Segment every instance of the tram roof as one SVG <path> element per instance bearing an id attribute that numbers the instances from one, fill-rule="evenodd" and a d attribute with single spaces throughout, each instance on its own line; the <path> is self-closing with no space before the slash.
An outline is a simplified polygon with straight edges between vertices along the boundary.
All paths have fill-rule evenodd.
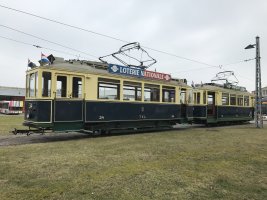
<path id="1" fill-rule="evenodd" d="M 243 95 L 253 95 L 247 91 L 243 91 L 235 89 L 223 88 L 225 87 L 217 85 L 213 84 L 215 85 L 211 84 L 203 84 L 199 85 L 195 88 L 200 89 L 211 91 L 220 91 L 224 93 L 233 93 Z"/>
<path id="2" fill-rule="evenodd" d="M 146 81 L 158 83 L 163 83 L 169 85 L 178 85 L 184 87 L 190 87 L 184 81 L 184 79 L 171 79 L 171 81 L 165 81 L 157 80 L 146 78 L 139 78 L 131 76 L 125 76 L 117 74 L 113 74 L 108 72 L 108 64 L 100 62 L 91 61 L 77 60 L 64 60 L 63 58 L 59 58 L 55 57 L 56 58 L 52 65 L 42 65 L 32 69 L 28 70 L 30 72 L 31 70 L 38 69 L 46 69 L 60 71 L 76 73 L 89 74 L 99 74 L 112 77 L 122 78 L 141 81 Z"/>

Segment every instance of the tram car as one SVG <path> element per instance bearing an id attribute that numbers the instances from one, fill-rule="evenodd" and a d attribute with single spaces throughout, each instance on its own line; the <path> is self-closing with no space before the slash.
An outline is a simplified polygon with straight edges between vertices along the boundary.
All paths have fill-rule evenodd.
<path id="1" fill-rule="evenodd" d="M 194 90 L 194 105 L 193 112 L 194 120 L 193 118 L 194 123 L 199 124 L 204 124 L 208 125 L 213 124 L 233 124 L 242 122 L 246 122 L 250 121 L 254 119 L 254 96 L 250 93 L 243 87 L 227 84 L 206 83 L 197 85 Z M 201 103 L 205 105 L 201 105 Z"/>
<path id="2" fill-rule="evenodd" d="M 187 85 L 185 79 L 175 79 L 167 74 L 131 67 L 92 61 L 66 60 L 51 55 L 53 59 L 49 65 L 34 66 L 26 72 L 26 85 L 25 118 L 23 125 L 40 129 L 50 129 L 54 131 L 74 131 L 97 132 L 105 133 L 115 129 L 139 129 L 171 126 L 177 123 L 193 123 L 193 88 Z"/>
<path id="3" fill-rule="evenodd" d="M 23 101 L 16 101 L 12 100 L 10 101 L 0 101 L 0 113 L 10 115 L 15 115 L 22 114 L 23 110 Z"/>

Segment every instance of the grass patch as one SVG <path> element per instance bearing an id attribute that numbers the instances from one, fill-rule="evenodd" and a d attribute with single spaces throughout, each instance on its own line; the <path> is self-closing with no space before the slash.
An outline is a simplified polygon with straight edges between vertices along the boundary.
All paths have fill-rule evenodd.
<path id="1" fill-rule="evenodd" d="M 10 131 L 14 130 L 14 128 L 21 129 L 26 129 L 24 128 L 26 127 L 22 126 L 23 120 L 24 115 L 4 115 L 0 114 L 0 136 L 3 135 L 10 135 Z"/>
<path id="2" fill-rule="evenodd" d="M 267 140 L 266 129 L 256 129 L 247 126 L 227 127 L 206 128 L 197 128 L 186 130 L 180 130 L 108 137 L 86 138 L 75 140 L 0 147 L 0 199 L 206 199 L 267 199 L 267 151 L 266 146 Z"/>

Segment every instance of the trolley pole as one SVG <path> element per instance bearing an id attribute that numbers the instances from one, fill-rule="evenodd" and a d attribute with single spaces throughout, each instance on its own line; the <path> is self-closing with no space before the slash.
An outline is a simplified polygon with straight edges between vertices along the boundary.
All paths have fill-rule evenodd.
<path id="1" fill-rule="evenodd" d="M 260 58 L 261 60 L 260 53 L 260 43 L 259 36 L 257 36 L 256 39 L 256 44 L 251 45 L 251 44 L 246 47 L 245 49 L 247 49 L 254 48 L 256 45 L 256 64 L 255 83 L 255 109 L 254 113 L 255 123 L 256 128 L 263 128 L 262 109 L 262 97 L 261 78 L 261 71 Z"/>

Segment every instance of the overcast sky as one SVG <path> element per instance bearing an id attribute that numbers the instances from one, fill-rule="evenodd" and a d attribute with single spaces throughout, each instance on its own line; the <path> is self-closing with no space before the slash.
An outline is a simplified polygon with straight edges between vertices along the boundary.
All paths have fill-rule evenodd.
<path id="1" fill-rule="evenodd" d="M 267 53 L 267 0 L 261 0 L 139 0 L 56 0 L 37 1 L 33 0 L 0 0 L 0 5 L 27 12 L 44 17 L 131 42 L 140 42 L 141 45 L 216 66 L 223 65 L 222 69 L 188 61 L 180 58 L 159 53 L 151 50 L 147 50 L 158 62 L 149 69 L 170 74 L 174 77 L 187 79 L 189 83 L 209 82 L 219 72 L 225 70 L 233 70 L 241 86 L 245 86 L 250 91 L 255 89 L 255 60 L 248 62 L 238 62 L 247 59 L 255 58 L 255 49 L 243 50 L 249 44 L 254 44 L 256 35 L 260 36 L 260 41 L 262 76 L 262 86 L 267 86 L 267 63 L 266 59 Z M 25 87 L 25 73 L 27 66 L 28 58 L 38 64 L 41 52 L 47 55 L 51 54 L 68 59 L 77 59 L 77 55 L 82 59 L 94 60 L 97 58 L 86 55 L 90 54 L 98 57 L 117 51 L 124 43 L 97 35 L 57 24 L 0 7 L 0 67 L 1 71 L 0 86 L 6 86 Z M 6 26 L 88 53 L 88 54 L 82 54 L 2 27 Z M 18 43 L 1 38 L 6 37 L 29 44 L 38 45 L 47 48 L 70 53 L 66 54 L 44 49 L 38 49 L 32 46 Z M 230 63 L 236 63 L 232 65 L 226 65 Z"/>

